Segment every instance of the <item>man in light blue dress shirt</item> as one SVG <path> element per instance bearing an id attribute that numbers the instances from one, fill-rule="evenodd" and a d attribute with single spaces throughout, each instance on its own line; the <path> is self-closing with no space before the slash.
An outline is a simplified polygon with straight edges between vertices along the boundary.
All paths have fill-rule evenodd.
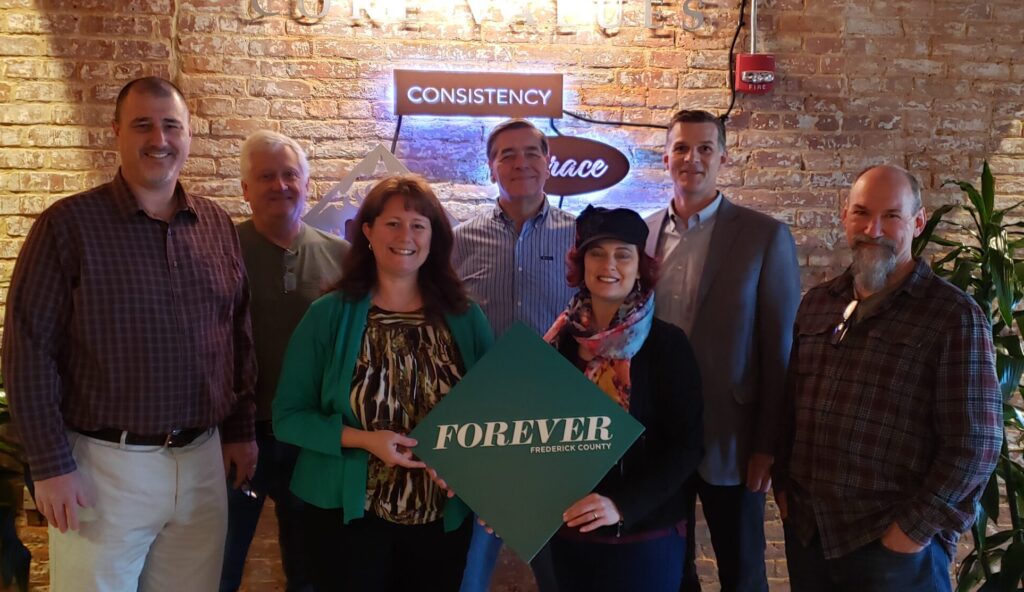
<path id="1" fill-rule="evenodd" d="M 575 292 L 566 282 L 565 255 L 574 242 L 575 217 L 548 204 L 543 185 L 549 176 L 548 143 L 543 133 L 526 119 L 511 119 L 496 126 L 487 139 L 487 155 L 492 181 L 497 184 L 499 194 L 494 206 L 454 228 L 453 266 L 474 299 L 483 308 L 497 338 L 516 321 L 523 322 L 539 334 L 544 334 Z M 501 545 L 500 540 L 476 525 L 460 592 L 486 592 Z M 556 589 L 545 549 L 532 563 L 541 592 L 550 592 Z"/>

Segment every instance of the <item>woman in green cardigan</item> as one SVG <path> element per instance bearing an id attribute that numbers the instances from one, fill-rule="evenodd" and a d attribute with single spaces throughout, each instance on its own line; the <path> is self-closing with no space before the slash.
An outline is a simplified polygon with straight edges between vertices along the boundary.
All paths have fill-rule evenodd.
<path id="1" fill-rule="evenodd" d="M 331 292 L 314 302 L 291 337 L 273 407 L 275 437 L 301 447 L 290 488 L 307 503 L 304 523 L 309 540 L 311 571 L 318 590 L 458 590 L 471 532 L 468 508 L 457 499 L 447 499 L 411 452 L 417 441 L 406 436 L 486 351 L 494 339 L 480 307 L 471 302 L 449 262 L 453 239 L 447 217 L 431 188 L 420 176 L 388 176 L 371 189 L 354 220 L 359 232 L 343 264 L 343 277 Z"/>

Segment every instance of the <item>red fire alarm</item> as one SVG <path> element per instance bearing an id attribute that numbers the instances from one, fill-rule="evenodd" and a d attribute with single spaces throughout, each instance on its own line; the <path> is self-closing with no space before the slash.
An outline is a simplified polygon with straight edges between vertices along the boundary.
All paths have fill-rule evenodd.
<path id="1" fill-rule="evenodd" d="M 750 54 L 737 54 L 735 65 L 735 91 L 752 94 L 764 94 L 771 91 L 775 78 L 775 60 L 773 54 L 757 53 L 757 0 L 753 0 L 751 6 Z"/>
<path id="2" fill-rule="evenodd" d="M 756 94 L 764 94 L 771 91 L 775 78 L 775 62 L 774 55 L 752 53 L 750 54 L 737 54 L 736 61 L 735 88 L 737 92 Z"/>

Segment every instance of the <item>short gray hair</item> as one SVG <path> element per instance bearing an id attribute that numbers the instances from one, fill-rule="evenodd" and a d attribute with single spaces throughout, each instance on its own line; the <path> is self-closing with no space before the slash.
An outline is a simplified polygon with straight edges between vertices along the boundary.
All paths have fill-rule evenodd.
<path id="1" fill-rule="evenodd" d="M 250 135 L 242 145 L 240 159 L 240 168 L 242 180 L 246 179 L 251 169 L 252 153 L 265 151 L 270 152 L 277 152 L 287 147 L 293 151 L 297 158 L 301 177 L 308 182 L 310 169 L 306 153 L 298 143 L 293 139 L 280 133 L 269 130 L 259 130 Z"/>
<path id="2" fill-rule="evenodd" d="M 921 195 L 920 183 L 914 175 L 904 168 L 897 165 L 884 164 L 870 166 L 859 172 L 854 180 L 854 185 L 863 176 L 869 172 L 877 168 L 886 168 L 901 172 L 906 179 L 911 189 L 913 198 L 912 207 L 912 213 L 916 214 L 923 206 Z"/>

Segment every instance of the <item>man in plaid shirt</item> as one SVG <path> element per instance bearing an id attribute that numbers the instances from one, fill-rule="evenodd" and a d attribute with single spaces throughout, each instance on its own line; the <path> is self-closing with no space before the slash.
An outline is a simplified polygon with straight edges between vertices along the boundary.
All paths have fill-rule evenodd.
<path id="1" fill-rule="evenodd" d="M 236 487 L 255 472 L 257 456 L 254 430 L 256 369 L 249 312 L 249 290 L 237 236 L 227 213 L 213 201 L 187 193 L 178 181 L 191 145 L 190 117 L 184 96 L 169 80 L 149 76 L 126 83 L 115 102 L 112 125 L 121 163 L 111 182 L 60 200 L 45 210 L 34 223 L 19 255 L 7 299 L 2 358 L 13 420 L 21 434 L 35 487 L 36 505 L 49 522 L 50 589 L 80 592 L 215 590 L 219 581 L 227 524 L 225 473 L 233 465 Z"/>
<path id="2" fill-rule="evenodd" d="M 998 457 L 1001 444 L 1001 396 L 995 372 L 991 329 L 984 313 L 966 293 L 934 275 L 927 262 L 911 257 L 911 243 L 927 223 L 916 178 L 897 166 L 875 166 L 858 175 L 841 218 L 853 253 L 853 264 L 842 275 L 808 291 L 798 311 L 787 388 L 786 436 L 776 468 L 776 496 L 784 521 L 791 586 L 794 592 L 834 589 L 884 591 L 950 590 L 949 567 L 959 537 L 974 521 L 976 503 Z"/>

